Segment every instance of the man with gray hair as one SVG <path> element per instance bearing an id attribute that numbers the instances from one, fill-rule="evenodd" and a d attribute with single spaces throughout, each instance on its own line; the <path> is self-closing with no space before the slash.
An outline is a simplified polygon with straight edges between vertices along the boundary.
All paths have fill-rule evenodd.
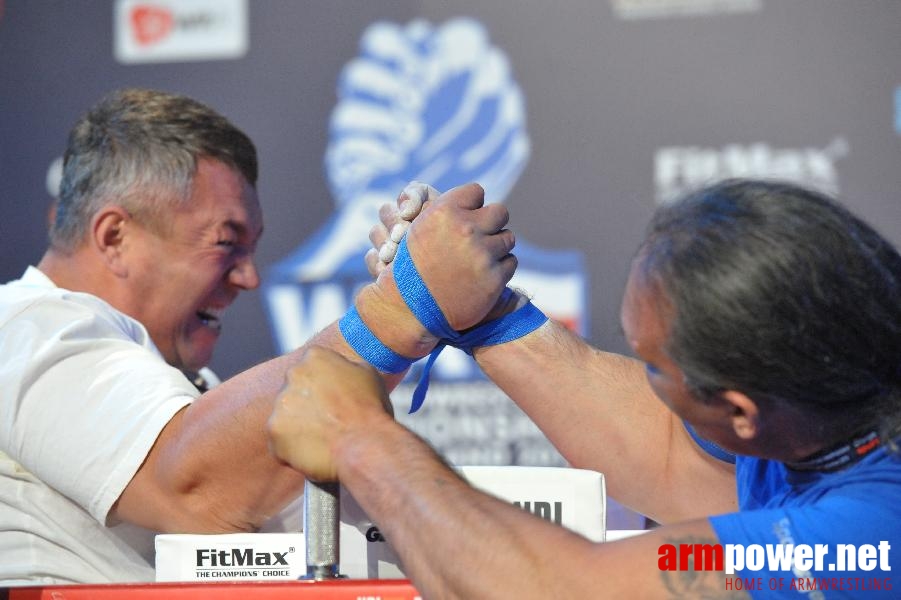
<path id="1" fill-rule="evenodd" d="M 191 382 L 209 361 L 220 333 L 223 313 L 241 292 L 260 285 L 254 254 L 264 226 L 256 189 L 258 156 L 250 139 L 224 117 L 193 99 L 158 91 L 131 89 L 110 94 L 80 119 L 71 132 L 65 154 L 60 196 L 46 254 L 19 279 L 0 287 L 0 535 L 0 585 L 152 581 L 154 534 L 256 531 L 303 492 L 303 477 L 268 453 L 265 423 L 288 369 L 299 361 L 307 346 L 324 346 L 358 362 L 370 336 L 381 339 L 395 359 L 382 373 L 386 387 L 396 386 L 411 360 L 426 355 L 436 343 L 409 312 L 388 275 L 361 289 L 351 314 L 317 334 L 304 347 L 258 365 L 204 392 Z M 482 188 L 470 184 L 433 199 L 441 208 L 425 221 L 438 230 L 453 227 L 466 235 L 436 235 L 416 251 L 454 261 L 458 277 L 432 290 L 442 302 L 459 307 L 451 322 L 460 330 L 478 323 L 493 307 L 515 267 L 506 210 L 500 205 L 483 206 Z M 419 203 L 429 191 L 413 187 L 401 195 L 406 202 Z"/>

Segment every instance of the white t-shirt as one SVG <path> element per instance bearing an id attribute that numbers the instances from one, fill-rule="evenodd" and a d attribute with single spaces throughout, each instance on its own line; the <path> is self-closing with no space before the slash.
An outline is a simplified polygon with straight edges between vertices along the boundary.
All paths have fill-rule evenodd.
<path id="1" fill-rule="evenodd" d="M 172 416 L 200 394 L 180 371 L 166 363 L 141 324 L 92 295 L 59 289 L 36 268 L 29 267 L 21 279 L 0 286 L 0 586 L 49 583 L 153 581 L 154 577 L 154 532 L 128 524 L 107 524 L 108 512 L 142 463 L 160 432 Z"/>

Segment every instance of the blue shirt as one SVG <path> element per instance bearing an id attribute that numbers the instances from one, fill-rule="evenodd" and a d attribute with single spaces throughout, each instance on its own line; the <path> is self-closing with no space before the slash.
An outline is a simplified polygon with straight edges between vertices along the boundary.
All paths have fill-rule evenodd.
<path id="1" fill-rule="evenodd" d="M 710 518 L 710 522 L 727 553 L 729 544 L 742 545 L 744 558 L 750 545 L 760 545 L 764 554 L 763 569 L 735 569 L 735 577 L 763 583 L 762 590 L 748 590 L 753 598 L 805 599 L 868 598 L 887 600 L 901 597 L 901 575 L 894 582 L 893 571 L 901 571 L 901 457 L 891 454 L 883 447 L 871 452 L 855 464 L 833 473 L 795 471 L 778 462 L 751 457 L 735 456 L 739 512 Z M 787 544 L 815 546 L 825 544 L 821 570 L 816 570 L 816 565 L 805 571 L 768 564 L 765 557 L 768 548 Z M 856 563 L 861 546 L 872 545 L 872 555 L 861 554 L 863 566 L 875 567 L 866 571 L 857 563 L 854 570 L 840 570 L 839 544 L 853 544 Z"/>

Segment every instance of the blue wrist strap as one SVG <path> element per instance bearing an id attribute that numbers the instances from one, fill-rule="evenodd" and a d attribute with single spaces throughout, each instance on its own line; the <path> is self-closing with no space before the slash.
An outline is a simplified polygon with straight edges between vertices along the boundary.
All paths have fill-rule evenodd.
<path id="1" fill-rule="evenodd" d="M 512 312 L 460 334 L 452 344 L 471 355 L 474 348 L 505 343 L 519 338 L 535 330 L 548 320 L 547 316 L 530 301 Z"/>
<path id="2" fill-rule="evenodd" d="M 425 284 L 408 251 L 405 235 L 399 244 L 394 261 L 393 273 L 397 288 L 408 307 L 424 327 L 433 335 L 439 338 L 453 339 L 457 334 L 451 327 L 437 303 Z"/>
<path id="3" fill-rule="evenodd" d="M 393 273 L 397 288 L 408 307 L 427 330 L 441 341 L 429 355 L 412 398 L 409 414 L 416 412 L 424 401 L 428 387 L 431 368 L 440 353 L 447 344 L 457 347 L 471 355 L 474 348 L 508 342 L 530 333 L 547 321 L 547 317 L 530 302 L 513 312 L 464 332 L 457 332 L 452 328 L 424 282 L 409 253 L 405 236 L 400 243 L 394 260 Z M 504 294 L 513 293 L 507 289 Z"/>
<path id="4" fill-rule="evenodd" d="M 472 355 L 473 349 L 477 347 L 495 345 L 515 340 L 535 330 L 548 320 L 541 310 L 529 302 L 513 312 L 469 330 L 465 333 L 457 333 L 454 340 L 443 339 L 430 354 L 421 375 L 412 397 L 410 414 L 416 412 L 421 406 L 424 401 L 428 387 L 431 368 L 440 353 L 446 345 L 452 345 Z"/>
<path id="5" fill-rule="evenodd" d="M 412 414 L 418 410 L 423 404 L 429 385 L 430 372 L 433 365 L 438 356 L 446 345 L 443 341 L 437 345 L 429 355 L 425 364 L 418 383 L 413 393 L 411 401 L 411 406 L 408 414 Z"/>
<path id="6" fill-rule="evenodd" d="M 413 361 L 396 353 L 381 342 L 372 332 L 362 319 L 355 307 L 351 307 L 339 322 L 339 328 L 347 343 L 366 361 L 380 371 L 387 373 L 399 373 L 409 368 Z"/>

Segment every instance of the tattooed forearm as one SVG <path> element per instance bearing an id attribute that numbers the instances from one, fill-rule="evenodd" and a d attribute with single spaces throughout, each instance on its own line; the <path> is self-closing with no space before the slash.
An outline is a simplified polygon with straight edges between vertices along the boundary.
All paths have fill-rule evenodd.
<path id="1" fill-rule="evenodd" d="M 664 586 L 674 599 L 721 600 L 736 600 L 751 598 L 745 591 L 734 589 L 731 581 L 734 577 L 725 574 L 722 567 L 722 549 L 717 539 L 691 536 L 675 539 L 667 539 L 667 543 L 661 547 L 658 565 L 662 582 Z"/>

